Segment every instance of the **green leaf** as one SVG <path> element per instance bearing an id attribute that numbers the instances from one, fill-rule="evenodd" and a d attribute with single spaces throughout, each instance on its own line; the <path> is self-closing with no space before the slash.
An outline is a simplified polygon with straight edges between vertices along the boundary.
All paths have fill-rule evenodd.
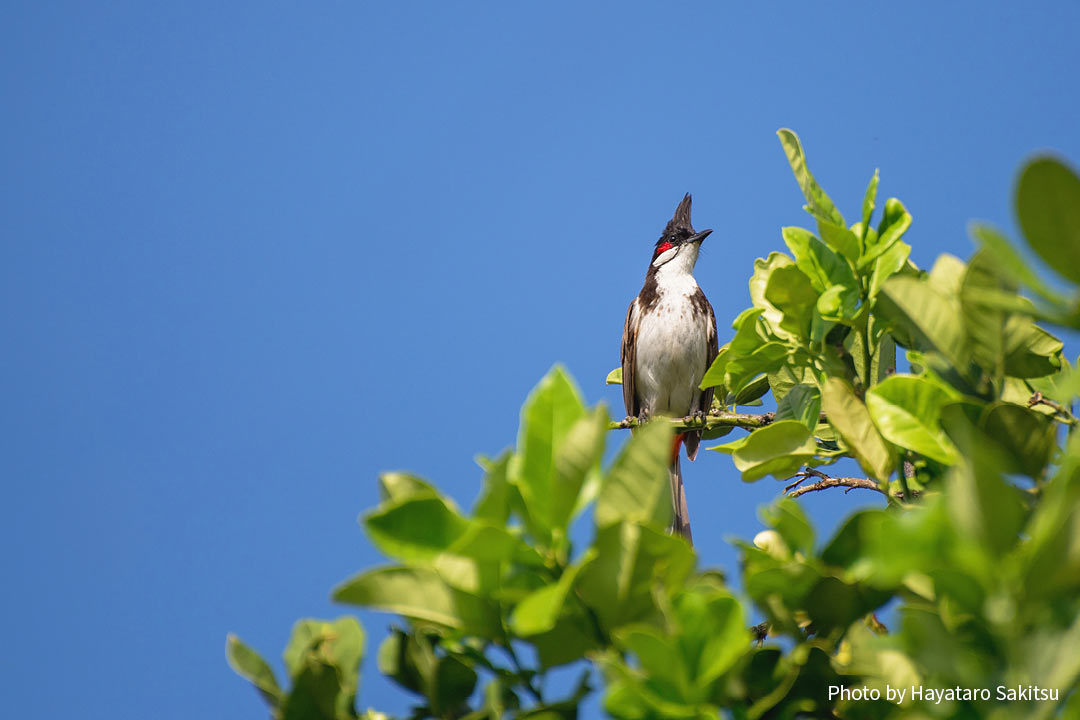
<path id="1" fill-rule="evenodd" d="M 1016 192 L 1016 208 L 1021 228 L 1029 244 L 1042 260 L 1064 277 L 1075 283 L 1080 283 L 1080 178 L 1068 167 L 1056 159 L 1044 156 L 1033 159 L 1022 169 Z"/>
<path id="2" fill-rule="evenodd" d="M 622 384 L 622 367 L 617 367 L 608 374 L 606 378 L 606 384 L 610 385 L 613 384 Z"/>
<path id="3" fill-rule="evenodd" d="M 769 342 L 762 345 L 749 354 L 742 356 L 733 356 L 730 352 L 726 368 L 724 385 L 737 394 L 741 394 L 754 382 L 758 375 L 770 373 L 781 367 L 789 352 L 788 348 L 785 344 L 777 342 Z"/>
<path id="4" fill-rule="evenodd" d="M 590 548 L 579 561 L 564 570 L 556 583 L 543 586 L 526 597 L 516 606 L 510 618 L 510 628 L 518 636 L 526 637 L 546 632 L 554 628 L 561 612 L 567 596 L 571 590 L 579 574 L 596 556 L 596 551 Z"/>
<path id="5" fill-rule="evenodd" d="M 1007 466 L 1000 468 L 1004 472 L 1021 473 L 1034 478 L 1040 477 L 1044 469 L 1049 463 L 1056 446 L 1054 423 L 1047 417 L 1031 410 L 1011 403 L 995 403 L 984 410 L 979 425 L 994 444 L 997 451 L 1004 456 Z"/>
<path id="6" fill-rule="evenodd" d="M 817 448 L 810 430 L 800 422 L 795 420 L 781 420 L 754 431 L 746 438 L 745 442 L 732 453 L 735 466 L 742 474 L 742 479 L 747 482 L 753 481 L 770 474 L 780 479 L 788 477 L 814 457 Z"/>
<path id="7" fill-rule="evenodd" d="M 480 598 L 447 585 L 435 570 L 424 568 L 385 567 L 363 572 L 335 588 L 331 596 L 334 601 L 371 608 L 433 623 L 483 637 L 494 638 L 502 637 L 498 615 L 490 604 Z"/>
<path id="8" fill-rule="evenodd" d="M 960 456 L 940 425 L 941 408 L 954 398 L 939 385 L 919 377 L 896 374 L 867 391 L 866 406 L 869 414 L 882 436 L 899 446 L 946 464 L 954 464 L 960 460 Z"/>
<path id="9" fill-rule="evenodd" d="M 420 562 L 432 559 L 441 552 L 445 552 L 464 532 L 468 523 L 445 499 L 435 496 L 412 496 L 401 502 L 385 504 L 367 515 L 363 521 L 369 536 L 378 549 L 387 555 L 408 562 Z"/>
<path id="10" fill-rule="evenodd" d="M 359 668 L 364 652 L 365 632 L 355 617 L 343 616 L 333 621 L 314 619 L 302 619 L 295 622 L 289 644 L 284 652 L 283 657 L 288 674 L 294 677 L 302 671 L 304 664 L 313 658 L 327 662 L 355 675 Z"/>
<path id="11" fill-rule="evenodd" d="M 1007 315 L 1000 310 L 982 303 L 979 298 L 987 291 L 1001 291 L 1015 293 L 1016 288 L 1006 283 L 996 262 L 990 254 L 979 250 L 973 257 L 966 269 L 961 283 L 960 300 L 965 329 L 971 341 L 972 356 L 976 363 L 989 372 L 997 387 L 1005 373 L 1005 326 Z"/>
<path id="12" fill-rule="evenodd" d="M 601 489 L 595 509 L 595 521 L 599 528 L 626 520 L 640 523 L 664 530 L 671 521 L 672 513 L 669 468 L 671 457 L 673 432 L 669 423 L 661 421 L 652 421 L 636 431 L 615 460 Z"/>
<path id="13" fill-rule="evenodd" d="M 517 505 L 523 512 L 523 502 L 517 489 L 509 483 L 507 476 L 511 454 L 507 452 L 494 461 L 485 461 L 481 463 L 486 471 L 483 489 L 473 508 L 473 514 L 476 519 L 490 522 L 501 527 L 507 523 L 512 505 Z"/>
<path id="14" fill-rule="evenodd" d="M 735 405 L 746 405 L 757 400 L 769 391 L 769 383 L 767 375 L 761 375 L 742 387 L 735 398 Z"/>
<path id="15" fill-rule="evenodd" d="M 856 262 L 860 255 L 860 239 L 853 231 L 841 226 L 829 222 L 818 220 L 818 230 L 822 240 L 833 250 L 852 263 Z"/>
<path id="16" fill-rule="evenodd" d="M 910 254 L 911 246 L 898 240 L 887 250 L 879 255 L 874 262 L 874 267 L 872 272 L 868 294 L 870 298 L 877 297 L 884 282 L 901 270 L 905 265 Z"/>
<path id="17" fill-rule="evenodd" d="M 293 688 L 283 706 L 283 718 L 311 718 L 313 710 L 320 717 L 353 717 L 360 667 L 364 652 L 364 632 L 355 618 L 345 616 L 333 621 L 307 619 L 296 622 L 289 644 L 284 653 L 285 666 L 293 680 Z"/>
<path id="18" fill-rule="evenodd" d="M 803 151 L 798 136 L 791 130 L 783 128 L 777 132 L 791 168 L 808 204 L 806 209 L 815 217 L 838 226 L 846 226 L 845 221 L 830 199 L 817 183 L 807 167 Z"/>
<path id="19" fill-rule="evenodd" d="M 864 229 L 869 228 L 873 212 L 875 205 L 879 180 L 879 172 L 876 168 L 874 173 L 866 189 L 862 206 L 861 220 L 861 224 Z"/>
<path id="20" fill-rule="evenodd" d="M 894 466 L 893 451 L 888 447 L 872 421 L 866 405 L 858 399 L 850 385 L 840 378 L 830 377 L 822 390 L 822 404 L 829 422 L 844 441 L 866 473 L 884 483 L 891 474 Z"/>
<path id="21" fill-rule="evenodd" d="M 1029 318 L 1021 316 L 1011 316 L 1005 324 L 1004 331 L 1005 370 L 1010 376 L 1024 378 L 1042 377 L 1057 372 L 1064 365 L 1060 354 L 1064 346 L 1059 339 L 1039 327 Z"/>
<path id="22" fill-rule="evenodd" d="M 567 436 L 556 457 L 556 475 L 552 490 L 550 521 L 553 527 L 565 531 L 571 519 L 584 506 L 579 500 L 587 484 L 595 486 L 599 483 L 599 465 L 603 454 L 609 419 L 606 407 L 600 406 L 577 422 Z M 591 495 L 595 493 L 595 489 L 584 494 Z"/>
<path id="23" fill-rule="evenodd" d="M 782 230 L 783 239 L 794 256 L 796 265 L 809 279 L 813 287 L 819 292 L 823 292 L 828 288 L 835 285 L 841 286 L 856 295 L 858 291 L 854 275 L 849 264 L 810 232 L 802 228 L 785 226 Z"/>
<path id="24" fill-rule="evenodd" d="M 272 707 L 276 707 L 283 697 L 283 693 L 276 680 L 273 671 L 263 658 L 255 651 L 245 644 L 236 635 L 229 633 L 227 637 L 226 656 L 228 663 L 235 672 L 249 681 L 256 688 L 267 703 Z"/>
<path id="25" fill-rule="evenodd" d="M 782 313 L 779 323 L 780 327 L 799 337 L 808 338 L 810 333 L 810 323 L 813 310 L 819 294 L 812 285 L 809 279 L 797 266 L 786 266 L 774 269 L 770 276 L 765 292 L 766 299 Z"/>
<path id="26" fill-rule="evenodd" d="M 767 259 L 756 258 L 754 265 L 754 271 L 749 283 L 749 291 L 753 307 L 762 310 L 762 316 L 769 325 L 779 332 L 783 332 L 779 325 L 783 314 L 766 299 L 765 292 L 772 274 L 778 268 L 794 266 L 793 260 L 783 253 L 777 252 L 771 252 Z M 738 323 L 732 327 L 738 328 Z"/>
<path id="27" fill-rule="evenodd" d="M 759 511 L 763 522 L 777 531 L 789 548 L 807 553 L 812 553 L 814 544 L 814 531 L 801 506 L 794 499 L 781 496 L 770 505 L 762 507 Z"/>
<path id="28" fill-rule="evenodd" d="M 598 554 L 595 560 L 583 569 L 577 588 L 581 598 L 600 620 L 602 626 L 609 630 L 633 622 L 651 619 L 657 611 L 656 600 L 658 591 L 669 596 L 682 588 L 695 563 L 694 551 L 682 538 L 669 535 L 665 529 L 654 529 L 631 522 L 620 522 L 598 528 L 593 546 Z"/>
<path id="29" fill-rule="evenodd" d="M 415 496 L 435 496 L 439 493 L 427 482 L 411 474 L 400 472 L 386 472 L 379 475 L 379 492 L 381 501 L 398 501 Z"/>
<path id="30" fill-rule="evenodd" d="M 969 232 L 979 245 L 995 259 L 999 268 L 1011 278 L 1013 282 L 1027 287 L 1052 304 L 1059 306 L 1064 305 L 1064 301 L 1060 294 L 1050 288 L 1028 264 L 1005 236 L 991 226 L 979 223 L 972 223 L 969 227 Z"/>
<path id="31" fill-rule="evenodd" d="M 886 203 L 884 214 L 877 230 L 877 236 L 873 243 L 868 242 L 865 252 L 859 260 L 858 266 L 860 270 L 869 266 L 879 257 L 890 249 L 902 236 L 911 224 L 912 218 L 900 201 L 894 198 L 889 198 Z"/>
<path id="32" fill-rule="evenodd" d="M 725 592 L 706 594 L 704 606 L 696 612 L 688 612 L 691 600 L 705 593 L 686 594 L 676 608 L 682 631 L 680 638 L 684 653 L 688 653 L 688 640 L 693 643 L 693 649 L 701 648 L 697 658 L 697 670 L 696 685 L 703 690 L 734 667 L 738 661 L 750 650 L 749 634 L 742 606 L 737 600 Z"/>
<path id="33" fill-rule="evenodd" d="M 968 368 L 970 353 L 961 319 L 961 310 L 958 298 L 941 290 L 939 286 L 926 280 L 896 274 L 886 282 L 877 300 L 877 311 L 889 322 L 890 332 L 904 347 L 926 351 L 935 350 L 950 360 L 955 368 L 964 369 Z"/>
<path id="34" fill-rule="evenodd" d="M 556 366 L 545 376 L 531 393 L 523 408 L 518 443 L 518 452 L 511 461 L 509 468 L 510 481 L 519 489 L 532 522 L 531 530 L 541 534 L 540 540 L 546 542 L 553 526 L 552 501 L 556 479 L 556 467 L 562 446 L 574 425 L 586 414 L 579 392 L 562 368 Z"/>
<path id="35" fill-rule="evenodd" d="M 451 654 L 438 659 L 432 681 L 432 687 L 429 697 L 432 702 L 432 710 L 435 716 L 456 716 L 461 714 L 461 710 L 476 686 L 477 676 L 475 670 L 458 657 Z"/>
<path id="36" fill-rule="evenodd" d="M 792 387 L 778 403 L 775 416 L 775 420 L 795 420 L 803 424 L 812 432 L 820 420 L 821 398 L 820 390 L 814 385 L 800 384 Z"/>

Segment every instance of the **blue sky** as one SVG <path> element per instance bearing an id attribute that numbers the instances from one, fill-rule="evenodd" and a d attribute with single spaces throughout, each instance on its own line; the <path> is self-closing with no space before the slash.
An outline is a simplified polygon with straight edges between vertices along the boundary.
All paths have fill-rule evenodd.
<path id="1" fill-rule="evenodd" d="M 968 220 L 988 219 L 1016 235 L 1010 207 L 1013 176 L 1026 155 L 1047 147 L 1080 161 L 1077 5 L 975 3 L 811 6 L 702 3 L 326 3 L 39 3 L 6 5 L 0 29 L 0 291 L 3 538 L 7 645 L 0 662 L 11 717 L 265 717 L 255 693 L 225 666 L 224 635 L 235 632 L 276 662 L 296 618 L 342 614 L 327 598 L 332 585 L 379 560 L 355 520 L 375 502 L 379 470 L 413 469 L 467 505 L 480 487 L 474 453 L 494 454 L 514 441 L 520 402 L 553 362 L 565 363 L 588 399 L 621 410 L 621 395 L 602 381 L 616 363 L 625 307 L 640 287 L 653 242 L 684 192 L 694 193 L 694 224 L 712 229 L 696 272 L 720 319 L 722 343 L 730 321 L 747 303 L 752 260 L 782 246 L 781 226 L 810 223 L 774 132 L 784 125 L 800 132 L 812 170 L 843 211 L 853 216 L 874 167 L 881 168 L 881 197 L 899 196 L 915 217 L 907 238 L 922 267 L 944 251 L 969 256 Z M 694 532 L 703 564 L 735 569 L 735 553 L 723 539 L 757 532 L 756 508 L 780 490 L 773 479 L 744 486 L 726 456 L 706 452 L 686 471 Z M 872 497 L 824 493 L 802 499 L 824 531 Z M 359 704 L 401 713 L 408 704 L 367 663 Z M 372 655 L 390 618 L 362 612 Z"/>

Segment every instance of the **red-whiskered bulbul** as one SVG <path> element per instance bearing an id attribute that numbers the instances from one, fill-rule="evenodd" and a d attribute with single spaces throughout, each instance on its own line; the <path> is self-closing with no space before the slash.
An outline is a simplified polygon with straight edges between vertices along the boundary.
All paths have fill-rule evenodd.
<path id="1" fill-rule="evenodd" d="M 716 356 L 718 349 L 715 314 L 693 275 L 701 243 L 712 231 L 695 232 L 691 224 L 691 195 L 687 193 L 656 243 L 642 290 L 629 306 L 625 322 L 621 351 L 623 397 L 627 414 L 643 421 L 654 415 L 677 417 L 708 414 L 714 391 L 698 389 L 704 374 Z M 674 514 L 672 530 L 692 542 L 685 491 L 680 470 L 679 449 L 684 443 L 689 460 L 695 460 L 701 436 L 701 430 L 680 433 L 673 444 L 670 477 Z"/>

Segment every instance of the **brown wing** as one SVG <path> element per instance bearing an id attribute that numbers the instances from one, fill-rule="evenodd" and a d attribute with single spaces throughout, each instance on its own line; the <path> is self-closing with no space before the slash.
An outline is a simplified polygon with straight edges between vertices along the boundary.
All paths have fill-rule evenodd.
<path id="1" fill-rule="evenodd" d="M 628 416 L 637 416 L 640 410 L 639 404 L 635 394 L 634 369 L 636 358 L 636 335 L 638 324 L 638 303 L 636 298 L 631 303 L 628 309 L 624 327 L 621 350 L 622 384 L 623 396 L 625 409 Z"/>
<path id="2" fill-rule="evenodd" d="M 718 339 L 715 314 L 711 305 L 702 292 L 702 297 L 706 310 L 706 324 L 707 340 L 705 370 L 707 371 L 714 361 L 718 353 Z M 707 414 L 711 408 L 714 389 L 710 388 L 702 393 L 700 400 L 699 407 L 703 413 Z"/>

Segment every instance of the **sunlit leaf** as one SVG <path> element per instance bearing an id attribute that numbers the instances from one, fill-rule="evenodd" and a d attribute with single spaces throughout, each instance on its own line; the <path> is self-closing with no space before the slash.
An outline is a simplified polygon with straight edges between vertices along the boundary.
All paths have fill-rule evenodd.
<path id="1" fill-rule="evenodd" d="M 749 482 L 771 474 L 781 479 L 789 476 L 816 454 L 816 446 L 809 429 L 797 420 L 780 420 L 753 432 L 740 447 L 732 453 L 735 466 L 742 474 L 742 479 Z"/>
<path id="2" fill-rule="evenodd" d="M 669 472 L 671 457 L 673 432 L 668 422 L 654 421 L 637 430 L 614 461 L 597 499 L 595 514 L 596 523 L 600 528 L 626 519 L 665 530 L 671 519 L 672 510 Z"/>
<path id="3" fill-rule="evenodd" d="M 836 430 L 866 472 L 880 481 L 886 481 L 893 470 L 894 464 L 893 452 L 886 444 L 872 421 L 866 406 L 857 397 L 849 384 L 842 379 L 833 377 L 828 379 L 823 389 L 822 404 L 830 425 Z"/>
<path id="4" fill-rule="evenodd" d="M 274 708 L 283 696 L 282 690 L 278 685 L 271 667 L 258 653 L 245 644 L 235 634 L 229 634 L 227 638 L 226 657 L 231 668 L 254 685 L 267 703 Z"/>
<path id="5" fill-rule="evenodd" d="M 839 226 L 846 226 L 845 221 L 828 196 L 819 186 L 807 167 L 805 157 L 798 136 L 791 130 L 784 128 L 777 132 L 794 175 L 807 201 L 807 210 L 815 217 Z"/>
<path id="6" fill-rule="evenodd" d="M 954 464 L 960 459 L 957 450 L 939 424 L 941 408 L 953 398 L 940 386 L 927 380 L 909 375 L 893 375 L 869 390 L 866 396 L 866 407 L 875 425 L 884 437 L 894 443 L 946 464 Z"/>

